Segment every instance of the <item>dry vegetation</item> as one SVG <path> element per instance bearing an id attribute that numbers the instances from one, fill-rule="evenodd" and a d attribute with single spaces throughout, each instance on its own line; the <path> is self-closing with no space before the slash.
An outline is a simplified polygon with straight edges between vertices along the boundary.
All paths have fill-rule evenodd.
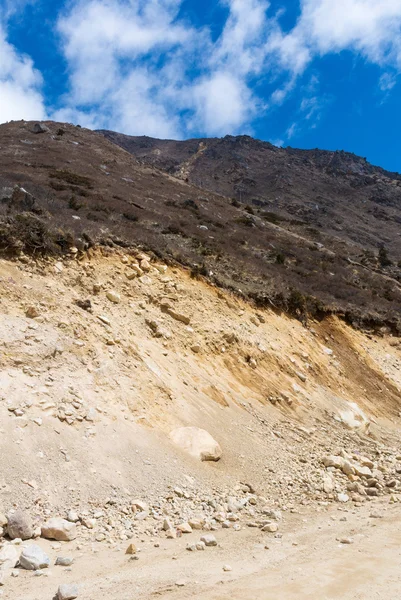
<path id="1" fill-rule="evenodd" d="M 197 150 L 199 143 L 191 140 L 179 158 L 174 159 L 174 142 L 168 142 L 172 165 L 163 154 L 153 161 L 175 175 L 163 172 L 152 165 L 145 165 L 97 133 L 69 125 L 49 123 L 50 133 L 32 134 L 32 123 L 16 122 L 0 126 L 0 171 L 0 245 L 3 252 L 63 253 L 73 246 L 83 250 L 95 244 L 114 246 L 140 246 L 165 260 L 189 267 L 194 277 L 206 276 L 216 283 L 264 305 L 287 311 L 305 321 L 310 313 L 320 317 L 334 312 L 355 325 L 378 329 L 385 325 L 400 333 L 401 278 L 399 246 L 399 176 L 375 168 L 351 155 L 332 156 L 328 165 L 326 154 L 319 151 L 306 155 L 294 150 L 282 151 L 247 138 L 224 138 L 205 150 L 185 171 L 185 163 Z M 306 182 L 312 179 L 316 194 L 331 187 L 337 190 L 337 205 L 332 196 L 320 201 L 322 208 L 317 218 Z M 143 153 L 153 157 L 154 141 L 147 139 Z M 274 158 L 268 169 L 262 159 L 267 150 Z M 362 211 L 362 200 L 368 191 L 372 199 Z M 293 167 L 284 169 L 283 160 L 293 161 Z M 194 185 L 202 174 L 203 189 Z M 268 199 L 273 195 L 279 198 L 274 204 Z M 335 225 L 341 215 L 343 226 Z M 185 173 L 186 182 L 176 176 Z M 377 230 L 377 218 L 384 225 Z"/>

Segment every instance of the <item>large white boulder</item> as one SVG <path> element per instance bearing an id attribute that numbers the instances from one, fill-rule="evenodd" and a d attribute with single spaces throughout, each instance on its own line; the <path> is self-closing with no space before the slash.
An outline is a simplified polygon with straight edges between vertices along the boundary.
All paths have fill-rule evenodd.
<path id="1" fill-rule="evenodd" d="M 170 433 L 170 437 L 175 444 L 192 456 L 202 461 L 216 461 L 220 460 L 222 453 L 221 447 L 215 439 L 205 430 L 195 427 L 182 427 L 174 430 Z"/>

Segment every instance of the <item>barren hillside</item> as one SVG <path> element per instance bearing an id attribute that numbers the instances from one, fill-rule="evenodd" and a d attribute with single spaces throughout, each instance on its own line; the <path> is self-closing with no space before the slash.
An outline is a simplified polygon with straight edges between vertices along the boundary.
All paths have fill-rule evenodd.
<path id="1" fill-rule="evenodd" d="M 99 134 L 68 125 L 48 123 L 42 133 L 33 133 L 33 124 L 21 122 L 1 126 L 0 392 L 0 596 L 6 600 L 44 600 L 58 594 L 59 600 L 152 599 L 258 600 L 323 598 L 349 600 L 400 597 L 401 399 L 401 347 L 397 329 L 398 300 L 385 300 L 368 282 L 396 287 L 394 264 L 372 271 L 344 260 L 344 273 L 359 278 L 355 293 L 346 303 L 349 316 L 330 314 L 318 286 L 312 312 L 310 295 L 293 287 L 295 270 L 288 264 L 262 260 L 262 249 L 272 243 L 266 231 L 310 257 L 329 250 L 310 246 L 310 240 L 255 217 L 255 228 L 244 224 L 246 208 L 232 205 L 227 197 L 207 192 L 152 167 L 145 166 Z M 281 286 L 282 305 L 259 301 L 274 273 L 272 285 Z M 336 269 L 328 295 L 338 298 L 343 280 Z M 219 256 L 202 251 L 217 240 L 222 249 Z M 245 244 L 234 245 L 235 236 L 250 233 Z M 347 324 L 359 317 L 370 331 Z M 185 225 L 175 224 L 187 214 Z M 340 264 L 336 253 L 332 269 Z M 347 242 L 347 255 L 355 246 Z"/>

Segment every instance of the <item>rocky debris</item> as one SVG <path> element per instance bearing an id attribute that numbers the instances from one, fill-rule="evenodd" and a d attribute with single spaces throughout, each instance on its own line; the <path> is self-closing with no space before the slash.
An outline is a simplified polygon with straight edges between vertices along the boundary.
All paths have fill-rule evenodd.
<path id="1" fill-rule="evenodd" d="M 37 544 L 32 544 L 24 548 L 19 558 L 19 562 L 22 568 L 28 570 L 37 570 L 41 569 L 46 568 L 50 565 L 50 559 L 46 554 Z"/>
<path id="2" fill-rule="evenodd" d="M 222 453 L 221 447 L 215 439 L 205 430 L 195 427 L 184 427 L 173 430 L 170 434 L 173 443 L 192 456 L 202 461 L 216 461 L 220 460 Z"/>
<path id="3" fill-rule="evenodd" d="M 145 321 L 146 323 L 152 331 L 154 336 L 158 338 L 170 339 L 172 336 L 171 332 L 159 322 L 156 320 L 147 318 Z"/>
<path id="4" fill-rule="evenodd" d="M 79 593 L 78 586 L 74 584 L 63 584 L 59 586 L 57 594 L 57 600 L 74 600 L 78 597 Z"/>
<path id="5" fill-rule="evenodd" d="M 33 537 L 33 529 L 31 520 L 27 514 L 20 510 L 17 510 L 8 514 L 7 521 L 7 533 L 10 539 L 15 539 L 19 538 L 23 540 L 29 539 Z"/>
<path id="6" fill-rule="evenodd" d="M 59 541 L 71 541 L 75 539 L 77 535 L 77 529 L 75 524 L 61 518 L 50 518 L 43 526 L 42 524 L 41 533 L 42 537 L 49 539 L 53 539 Z"/>

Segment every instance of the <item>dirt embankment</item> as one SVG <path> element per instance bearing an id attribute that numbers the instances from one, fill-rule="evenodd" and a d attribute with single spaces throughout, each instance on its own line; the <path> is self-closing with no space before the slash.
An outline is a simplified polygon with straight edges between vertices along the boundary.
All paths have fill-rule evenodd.
<path id="1" fill-rule="evenodd" d="M 203 282 L 191 278 L 187 272 L 150 261 L 143 254 L 101 250 L 72 254 L 63 260 L 36 262 L 22 255 L 17 262 L 0 261 L 1 398 L 0 403 L 0 514 L 18 507 L 29 514 L 36 531 L 48 517 L 76 514 L 78 540 L 61 546 L 38 540 L 52 559 L 67 551 L 76 561 L 68 572 L 54 566 L 44 585 L 29 572 L 16 568 L 19 578 L 6 580 L 4 598 L 41 598 L 65 580 L 77 582 L 90 600 L 110 597 L 127 600 L 135 590 L 150 598 L 155 595 L 176 598 L 270 598 L 283 583 L 283 598 L 318 596 L 319 581 L 327 598 L 356 598 L 332 574 L 346 568 L 351 553 L 358 573 L 354 594 L 366 591 L 364 575 L 375 540 L 390 557 L 389 545 L 398 543 L 395 531 L 386 538 L 397 518 L 397 501 L 401 493 L 400 418 L 400 347 L 397 338 L 364 336 L 335 318 L 303 327 L 298 321 L 256 308 Z M 201 462 L 173 444 L 169 433 L 180 426 L 205 429 L 218 443 L 223 454 L 219 462 Z M 308 588 L 302 575 L 311 547 L 318 563 L 320 551 L 329 565 Z M 216 535 L 218 547 L 189 553 L 185 546 L 195 544 L 204 533 Z M 123 552 L 131 541 L 139 547 L 139 563 L 130 562 Z M 400 590 L 392 565 L 381 574 L 392 578 L 393 596 Z M 385 522 L 369 518 L 377 503 Z M 352 536 L 354 545 L 341 544 L 336 537 Z M 189 523 L 192 533 L 179 534 Z M 289 561 L 294 561 L 297 570 L 289 572 Z M 335 523 L 345 514 L 349 522 Z"/>

